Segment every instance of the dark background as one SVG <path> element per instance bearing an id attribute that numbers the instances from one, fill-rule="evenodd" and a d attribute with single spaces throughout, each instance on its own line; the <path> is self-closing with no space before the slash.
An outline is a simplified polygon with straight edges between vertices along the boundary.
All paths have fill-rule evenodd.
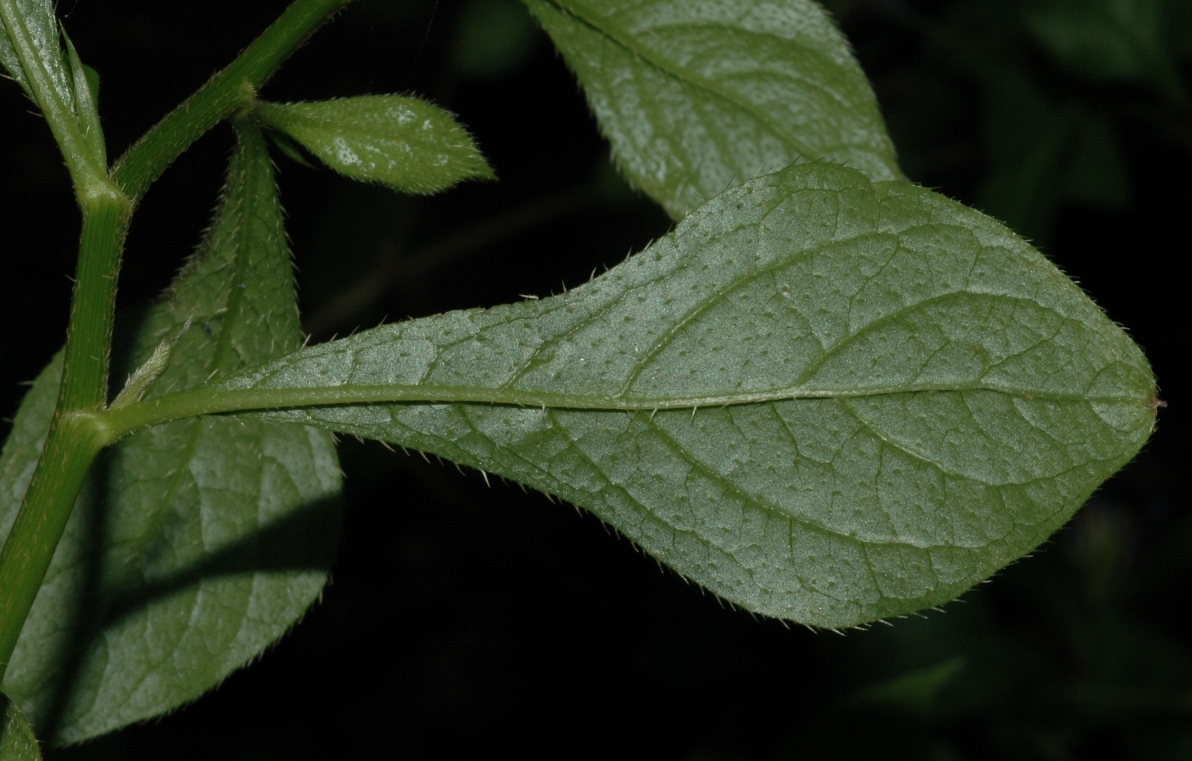
<path id="1" fill-rule="evenodd" d="M 198 759 L 457 758 L 506 752 L 520 758 L 779 759 L 1192 759 L 1192 637 L 1182 615 L 1192 577 L 1192 513 L 1189 509 L 1187 385 L 1178 367 L 1189 352 L 1177 263 L 1188 258 L 1192 120 L 1185 90 L 1192 42 L 1189 1 L 1170 0 L 1155 49 L 1182 78 L 1114 75 L 1055 55 L 1022 3 L 997 0 L 914 2 L 830 2 L 876 89 L 907 173 L 912 179 L 1001 217 L 1032 239 L 1145 347 L 1168 403 L 1151 444 L 1042 549 L 940 611 L 844 634 L 817 633 L 729 609 L 639 553 L 588 515 L 467 472 L 348 440 L 340 451 L 347 474 L 345 538 L 330 587 L 297 628 L 253 665 L 175 715 L 50 755 L 52 759 Z M 422 95 L 454 111 L 468 127 L 501 178 L 419 200 L 356 184 L 278 156 L 307 328 L 318 340 L 376 322 L 544 295 L 585 281 L 594 267 L 612 265 L 669 229 L 666 216 L 619 181 L 577 86 L 545 38 L 515 4 L 501 0 L 360 0 L 297 54 L 262 95 L 279 101 L 385 92 Z M 68 179 L 48 132 L 14 85 L 0 83 L 0 236 L 4 361 L 0 365 L 0 415 L 9 415 L 64 335 L 78 227 Z M 278 0 L 179 2 L 59 0 L 59 11 L 83 58 L 102 74 L 101 112 L 113 156 L 231 58 L 286 6 Z M 122 309 L 141 308 L 165 286 L 209 219 L 231 140 L 222 127 L 191 148 L 147 196 L 131 231 L 119 298 Z"/>

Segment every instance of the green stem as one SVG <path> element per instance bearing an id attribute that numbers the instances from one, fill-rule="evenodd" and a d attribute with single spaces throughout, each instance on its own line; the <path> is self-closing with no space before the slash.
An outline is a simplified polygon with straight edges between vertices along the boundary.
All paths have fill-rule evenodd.
<path id="1" fill-rule="evenodd" d="M 108 441 L 102 437 L 102 429 L 79 411 L 96 412 L 104 406 L 107 398 L 109 357 L 118 273 L 123 243 L 131 214 L 131 203 L 110 185 L 108 194 L 98 193 L 79 198 L 83 208 L 83 226 L 68 330 L 61 392 L 48 437 L 23 503 L 0 555 L 0 682 L 67 521 L 90 463 Z"/>
<path id="2" fill-rule="evenodd" d="M 299 46 L 333 14 L 349 4 L 352 0 L 297 0 L 229 66 L 216 75 L 148 132 L 117 161 L 114 170 L 115 180 L 130 197 L 138 200 L 158 176 L 198 138 L 240 108 L 251 103 L 255 93 Z"/>
<path id="3" fill-rule="evenodd" d="M 10 661 L 22 628 L 35 599 L 90 465 L 105 443 L 94 424 L 86 417 L 56 416 L 37 468 L 26 494 L 25 500 L 0 554 L 0 685 Z"/>
<path id="4" fill-rule="evenodd" d="M 114 192 L 108 195 L 83 199 L 83 223 L 67 337 L 62 389 L 58 410 L 69 411 L 98 409 L 106 403 L 108 394 L 109 359 L 116 295 L 116 285 L 121 262 L 123 245 L 131 217 L 131 203 L 121 194 Z"/>

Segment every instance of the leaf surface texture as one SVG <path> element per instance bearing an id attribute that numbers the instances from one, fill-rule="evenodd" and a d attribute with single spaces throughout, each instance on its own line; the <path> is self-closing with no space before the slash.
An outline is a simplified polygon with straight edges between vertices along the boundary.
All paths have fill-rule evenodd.
<path id="1" fill-rule="evenodd" d="M 672 234 L 593 281 L 564 295 L 485 310 L 464 311 L 390 325 L 308 349 L 216 385 L 232 394 L 255 393 L 258 407 L 338 403 L 269 414 L 274 419 L 292 420 L 425 450 L 523 483 L 588 508 L 672 568 L 747 609 L 819 626 L 845 627 L 946 602 L 1039 544 L 1074 513 L 1098 484 L 1131 458 L 1147 439 L 1154 421 L 1154 381 L 1142 352 L 1075 285 L 1025 242 L 988 217 L 905 182 L 873 183 L 862 173 L 832 164 L 797 165 L 730 190 L 688 217 Z"/>
<path id="2" fill-rule="evenodd" d="M 629 3 L 610 0 L 525 0 L 578 78 L 625 175 L 677 219 L 730 186 L 797 161 L 829 161 L 855 167 L 878 181 L 902 177 L 871 88 L 843 37 L 823 10 L 811 0 L 647 0 Z"/>
<path id="3" fill-rule="evenodd" d="M 256 108 L 257 116 L 271 127 L 292 137 L 334 170 L 356 180 L 379 183 L 400 191 L 424 194 L 437 192 L 468 178 L 493 178 L 493 173 L 464 128 L 447 112 L 417 98 L 385 95 L 359 97 L 307 103 L 259 103 Z"/>

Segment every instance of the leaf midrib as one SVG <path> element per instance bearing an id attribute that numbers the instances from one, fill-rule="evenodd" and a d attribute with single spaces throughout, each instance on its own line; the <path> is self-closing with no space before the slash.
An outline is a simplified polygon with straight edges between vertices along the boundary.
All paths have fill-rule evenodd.
<path id="1" fill-rule="evenodd" d="M 947 385 L 910 384 L 897 387 L 841 390 L 808 390 L 790 389 L 717 396 L 652 399 L 618 399 L 596 396 L 486 387 L 421 385 L 385 385 L 272 388 L 230 388 L 225 384 L 167 395 L 114 410 L 71 414 L 90 418 L 113 441 L 140 429 L 189 417 L 220 414 L 276 411 L 314 407 L 387 404 L 484 404 L 500 406 L 597 411 L 637 411 L 688 410 L 804 399 L 847 399 L 919 393 L 944 393 L 986 391 L 1015 397 L 1066 403 L 1147 405 L 1146 400 L 1125 394 L 1114 396 L 1092 396 L 1002 388 L 986 383 Z"/>

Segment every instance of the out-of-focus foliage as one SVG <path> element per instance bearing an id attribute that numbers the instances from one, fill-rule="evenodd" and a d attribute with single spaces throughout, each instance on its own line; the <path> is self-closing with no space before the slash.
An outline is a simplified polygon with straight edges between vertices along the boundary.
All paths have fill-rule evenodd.
<path id="1" fill-rule="evenodd" d="M 526 8 L 516 0 L 472 0 L 462 6 L 459 12 L 457 32 L 451 50 L 452 62 L 459 75 L 485 80 L 503 77 L 515 71 L 530 59 L 536 40 L 535 27 Z"/>
<path id="2" fill-rule="evenodd" d="M 1181 98 L 1183 91 L 1164 33 L 1166 0 L 1025 0 L 1025 19 L 1036 40 L 1057 60 L 1079 74 L 1097 80 L 1115 80 L 1145 83 L 1170 96 Z"/>
<path id="3" fill-rule="evenodd" d="M 917 48 L 915 56 L 875 82 L 905 170 L 911 178 L 935 187 L 964 174 L 966 184 L 979 177 L 976 185 L 965 188 L 965 198 L 1038 243 L 1049 244 L 1056 215 L 1066 208 L 1080 206 L 1116 210 L 1128 208 L 1134 193 L 1120 134 L 1141 121 L 1158 126 L 1189 146 L 1189 106 L 1178 68 L 1191 51 L 1192 10 L 1187 0 L 1026 0 L 998 3 L 969 0 L 932 4 L 895 1 L 847 0 L 827 3 L 846 23 L 858 19 L 889 25 L 904 32 Z"/>

